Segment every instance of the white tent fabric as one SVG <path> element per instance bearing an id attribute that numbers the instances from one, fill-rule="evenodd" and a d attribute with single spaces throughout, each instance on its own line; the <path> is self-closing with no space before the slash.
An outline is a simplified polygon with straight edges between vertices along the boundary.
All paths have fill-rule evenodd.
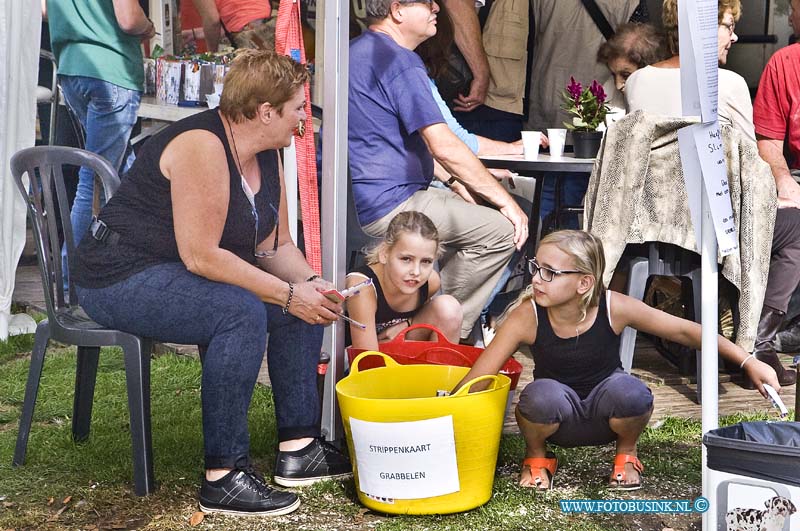
<path id="1" fill-rule="evenodd" d="M 10 173 L 9 161 L 14 152 L 34 144 L 35 136 L 36 93 L 41 25 L 41 8 L 39 2 L 11 0 L 0 0 L 0 160 L 2 164 L 0 168 L 0 340 L 5 340 L 9 334 L 30 331 L 30 316 L 10 316 L 10 310 L 17 264 L 25 243 L 25 205 L 17 190 Z"/>

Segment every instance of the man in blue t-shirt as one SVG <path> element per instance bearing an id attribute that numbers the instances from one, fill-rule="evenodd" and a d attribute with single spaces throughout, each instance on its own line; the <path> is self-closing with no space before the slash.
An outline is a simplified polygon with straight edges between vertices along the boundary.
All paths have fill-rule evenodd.
<path id="1" fill-rule="evenodd" d="M 400 211 L 416 210 L 425 213 L 436 225 L 442 242 L 449 251 L 447 260 L 441 263 L 442 291 L 456 297 L 463 306 L 462 338 L 467 337 L 515 249 L 521 248 L 528 236 L 527 218 L 512 198 L 488 172 L 467 146 L 452 133 L 446 124 L 431 93 L 427 72 L 421 60 L 413 51 L 422 42 L 436 33 L 437 4 L 431 0 L 367 0 L 366 9 L 370 27 L 350 44 L 349 111 L 349 159 L 356 210 L 363 229 L 372 236 L 382 236 L 392 218 Z M 435 174 L 451 187 L 451 191 L 428 187 L 434 175 L 434 159 L 440 163 Z M 494 205 L 498 210 L 476 205 L 473 196 Z"/>

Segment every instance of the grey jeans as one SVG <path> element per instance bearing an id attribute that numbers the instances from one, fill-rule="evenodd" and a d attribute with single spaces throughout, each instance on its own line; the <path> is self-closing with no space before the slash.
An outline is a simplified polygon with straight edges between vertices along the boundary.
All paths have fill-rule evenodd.
<path id="1" fill-rule="evenodd" d="M 609 425 L 609 418 L 625 418 L 636 417 L 646 414 L 653 406 L 653 397 L 651 391 L 641 380 L 619 369 L 595 386 L 585 399 L 581 399 L 573 389 L 558 381 L 548 378 L 536 380 L 526 386 L 520 396 L 518 407 L 520 414 L 531 422 L 543 424 L 559 423 L 559 429 L 547 439 L 553 443 L 563 447 L 588 446 L 602 445 L 614 441 L 617 437 Z"/>

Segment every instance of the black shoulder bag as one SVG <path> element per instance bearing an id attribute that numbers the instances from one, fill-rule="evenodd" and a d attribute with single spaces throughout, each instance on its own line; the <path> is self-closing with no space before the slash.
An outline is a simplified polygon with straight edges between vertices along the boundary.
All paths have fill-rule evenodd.
<path id="1" fill-rule="evenodd" d="M 611 26 L 594 0 L 580 0 L 586 9 L 594 22 L 607 41 L 616 33 Z"/>

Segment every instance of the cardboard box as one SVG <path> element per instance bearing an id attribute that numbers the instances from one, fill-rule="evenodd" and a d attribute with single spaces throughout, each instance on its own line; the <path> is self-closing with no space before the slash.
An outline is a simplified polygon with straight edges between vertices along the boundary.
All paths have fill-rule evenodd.
<path id="1" fill-rule="evenodd" d="M 157 60 L 156 75 L 156 94 L 159 101 L 163 103 L 176 104 L 180 101 L 182 79 L 183 65 L 182 61 L 166 59 L 162 57 Z"/>
<path id="2" fill-rule="evenodd" d="M 155 95 L 156 91 L 156 61 L 150 58 L 146 58 L 143 60 L 144 74 L 144 95 Z"/>
<path id="3" fill-rule="evenodd" d="M 207 95 L 215 92 L 214 84 L 216 76 L 216 65 L 205 61 L 192 60 L 184 63 L 183 88 L 181 100 L 205 102 Z"/>
<path id="4" fill-rule="evenodd" d="M 181 52 L 178 48 L 179 40 L 179 33 L 178 12 L 176 0 L 150 0 L 150 19 L 154 22 L 155 29 L 158 34 L 151 40 L 151 50 L 157 43 L 163 50 L 166 55 L 172 55 Z"/>

